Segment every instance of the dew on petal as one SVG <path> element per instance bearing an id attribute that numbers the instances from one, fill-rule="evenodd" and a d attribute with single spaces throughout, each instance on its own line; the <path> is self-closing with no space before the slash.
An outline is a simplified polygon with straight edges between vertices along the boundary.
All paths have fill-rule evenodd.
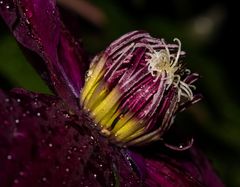
<path id="1" fill-rule="evenodd" d="M 42 179 L 43 182 L 46 182 L 47 180 L 46 176 L 45 178 L 44 176 Z"/>
<path id="2" fill-rule="evenodd" d="M 12 155 L 7 155 L 7 159 L 10 160 L 12 160 Z"/>
<path id="3" fill-rule="evenodd" d="M 67 112 L 66 114 L 65 112 L 64 117 L 69 118 L 70 118 L 70 116 Z"/>
<path id="4" fill-rule="evenodd" d="M 15 122 L 17 124 L 19 124 L 20 120 L 18 119 L 16 119 Z"/>
<path id="5" fill-rule="evenodd" d="M 65 185 L 66 185 L 66 181 L 63 181 L 62 184 Z"/>
<path id="6" fill-rule="evenodd" d="M 53 144 L 51 143 L 50 142 L 48 146 L 50 147 L 53 147 Z"/>
<path id="7" fill-rule="evenodd" d="M 20 176 L 24 176 L 26 174 L 22 171 L 20 171 L 19 174 Z"/>
<path id="8" fill-rule="evenodd" d="M 9 98 L 5 98 L 5 102 L 9 102 L 11 100 Z"/>
<path id="9" fill-rule="evenodd" d="M 29 18 L 33 17 L 32 16 L 32 12 L 27 9 L 25 9 L 25 15 Z"/>

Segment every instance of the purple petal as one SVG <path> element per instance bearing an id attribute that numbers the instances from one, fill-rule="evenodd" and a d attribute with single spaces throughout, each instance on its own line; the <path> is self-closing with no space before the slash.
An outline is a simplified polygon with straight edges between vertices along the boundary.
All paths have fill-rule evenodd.
<path id="1" fill-rule="evenodd" d="M 209 187 L 225 187 L 214 171 L 208 159 L 204 155 L 201 151 L 194 147 L 192 148 L 184 152 L 170 152 L 164 151 L 158 154 L 154 153 L 152 155 L 146 154 L 146 150 L 144 150 L 145 154 L 142 156 L 135 152 L 129 152 L 130 156 L 140 168 L 144 168 L 145 184 L 152 187 L 162 186 L 167 187 Z"/>
<path id="2" fill-rule="evenodd" d="M 94 130 L 92 122 L 83 112 L 77 116 L 65 109 L 64 103 L 56 97 L 32 93 L 22 90 L 17 90 L 9 93 L 0 92 L 0 186 L 5 187 L 9 186 L 20 187 L 32 186 L 36 187 L 51 186 L 72 186 L 76 187 L 85 186 L 110 186 L 118 184 L 122 186 L 139 186 L 138 178 L 126 161 L 122 155 L 119 148 L 113 147 Z"/>
<path id="3" fill-rule="evenodd" d="M 47 82 L 59 96 L 63 98 L 75 107 L 76 103 L 75 99 L 79 97 L 79 94 L 84 82 L 84 74 L 86 69 L 85 65 L 86 61 L 83 49 L 79 42 L 72 37 L 59 18 L 59 13 L 54 0 L 24 0 L 20 1 L 6 0 L 2 0 L 0 6 L 0 14 L 3 18 L 18 42 L 25 48 L 30 51 L 27 54 L 35 57 L 30 60 L 37 69 L 45 80 L 52 80 Z"/>

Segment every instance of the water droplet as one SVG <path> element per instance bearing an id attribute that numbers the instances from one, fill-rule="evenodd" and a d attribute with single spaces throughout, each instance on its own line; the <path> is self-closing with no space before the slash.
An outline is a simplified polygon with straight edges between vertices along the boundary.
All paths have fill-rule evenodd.
<path id="1" fill-rule="evenodd" d="M 5 102 L 9 102 L 11 100 L 9 98 L 5 98 Z"/>
<path id="2" fill-rule="evenodd" d="M 37 114 L 38 117 L 42 115 L 41 114 L 39 111 Z"/>
<path id="3" fill-rule="evenodd" d="M 18 184 L 19 182 L 18 178 L 17 180 L 16 178 L 14 181 L 15 184 Z"/>
<path id="4" fill-rule="evenodd" d="M 67 159 L 68 160 L 72 159 L 71 158 L 68 154 Z"/>
<path id="5" fill-rule="evenodd" d="M 93 136 L 89 137 L 93 140 L 94 140 L 94 137 Z"/>
<path id="6" fill-rule="evenodd" d="M 28 31 L 27 34 L 29 36 L 31 36 L 31 32 Z M 36 104 L 38 103 L 34 102 L 35 105 L 38 105 Z"/>
<path id="7" fill-rule="evenodd" d="M 17 102 L 20 103 L 21 101 L 21 99 L 17 99 Z"/>
<path id="8" fill-rule="evenodd" d="M 9 9 L 11 7 L 8 5 L 6 5 L 6 9 Z"/>
<path id="9" fill-rule="evenodd" d="M 183 147 L 183 145 L 179 145 L 179 148 L 182 149 Z"/>
<path id="10" fill-rule="evenodd" d="M 64 117 L 69 118 L 70 118 L 70 116 L 67 112 L 66 114 L 65 112 Z"/>
<path id="11" fill-rule="evenodd" d="M 25 9 L 25 15 L 29 18 L 33 17 L 32 16 L 32 12 L 27 9 Z"/>
<path id="12" fill-rule="evenodd" d="M 68 172 L 71 170 L 68 168 L 66 168 L 65 171 Z"/>
<path id="13" fill-rule="evenodd" d="M 18 119 L 16 119 L 15 122 L 17 124 L 19 124 L 20 120 Z"/>
<path id="14" fill-rule="evenodd" d="M 0 1 L 0 4 L 3 4 L 3 1 Z"/>
<path id="15" fill-rule="evenodd" d="M 7 155 L 7 159 L 10 160 L 12 160 L 12 155 Z"/>
<path id="16" fill-rule="evenodd" d="M 45 178 L 44 176 L 42 179 L 43 182 L 46 182 L 47 180 L 46 176 Z"/>
<path id="17" fill-rule="evenodd" d="M 24 176 L 26 174 L 22 171 L 20 171 L 19 174 L 20 176 Z"/>
<path id="18" fill-rule="evenodd" d="M 92 175 L 94 176 L 95 179 L 97 176 L 97 174 Z"/>
<path id="19" fill-rule="evenodd" d="M 87 80 L 92 76 L 93 72 L 92 70 L 88 70 L 86 73 L 86 80 Z"/>
<path id="20" fill-rule="evenodd" d="M 101 164 L 98 166 L 103 167 L 103 165 Z"/>
<path id="21" fill-rule="evenodd" d="M 50 142 L 48 146 L 50 147 L 53 147 L 53 144 L 51 143 Z"/>

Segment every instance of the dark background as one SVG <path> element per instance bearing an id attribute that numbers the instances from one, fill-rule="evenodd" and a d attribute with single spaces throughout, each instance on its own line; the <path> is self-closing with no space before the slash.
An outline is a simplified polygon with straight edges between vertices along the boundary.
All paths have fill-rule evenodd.
<path id="1" fill-rule="evenodd" d="M 203 0 L 199 1 L 181 0 L 183 1 L 126 0 L 119 1 L 105 0 L 93 0 L 81 3 L 72 10 L 70 1 L 64 0 L 60 0 L 61 7 L 67 16 L 74 16 L 77 20 L 77 24 L 81 30 L 77 34 L 83 35 L 83 42 L 90 55 L 96 54 L 105 48 L 110 42 L 126 32 L 137 29 L 142 29 L 148 31 L 152 36 L 165 38 L 167 42 L 171 42 L 175 36 L 182 41 L 183 48 L 187 53 L 186 62 L 191 69 L 201 74 L 202 77 L 198 84 L 198 89 L 204 94 L 204 100 L 200 103 L 192 107 L 187 111 L 178 115 L 175 123 L 194 135 L 196 143 L 203 149 L 210 159 L 219 175 L 227 186 L 234 187 L 240 187 L 240 110 L 239 103 L 240 99 L 239 80 L 239 63 L 238 40 L 239 23 L 237 5 L 230 1 L 209 1 Z M 26 61 L 9 32 L 1 19 L 0 21 L 0 84 L 2 89 L 10 89 L 14 87 L 23 87 L 30 90 L 47 93 L 51 93 L 35 72 Z"/>

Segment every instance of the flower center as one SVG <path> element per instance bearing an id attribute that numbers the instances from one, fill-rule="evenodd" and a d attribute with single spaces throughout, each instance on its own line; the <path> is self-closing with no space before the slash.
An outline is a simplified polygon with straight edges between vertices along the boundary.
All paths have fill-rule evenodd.
<path id="1" fill-rule="evenodd" d="M 156 80 L 157 79 L 162 75 L 160 74 L 166 73 L 167 75 L 166 79 L 169 80 L 169 84 L 171 84 L 176 76 L 175 74 L 176 72 L 179 68 L 180 67 L 178 63 L 179 58 L 181 51 L 181 43 L 179 39 L 174 39 L 174 41 L 177 41 L 179 45 L 178 47 L 178 51 L 176 57 L 172 56 L 174 55 L 171 56 L 168 48 L 166 44 L 162 41 L 164 43 L 165 49 L 161 49 L 160 51 L 156 51 L 151 48 L 150 49 L 151 53 L 146 53 L 151 57 L 148 59 L 146 59 L 148 65 L 148 69 L 152 76 L 156 76 Z"/>
<path id="2" fill-rule="evenodd" d="M 150 57 L 146 59 L 146 61 L 148 65 L 148 70 L 155 79 L 154 81 L 156 81 L 159 79 L 166 80 L 167 88 L 167 90 L 171 84 L 175 85 L 173 86 L 179 87 L 178 94 L 178 100 L 179 102 L 182 96 L 187 98 L 187 99 L 191 100 L 193 99 L 193 95 L 192 91 L 190 87 L 195 88 L 194 86 L 190 85 L 187 84 L 182 81 L 180 75 L 177 74 L 177 71 L 182 67 L 179 63 L 179 59 L 181 52 L 181 41 L 175 37 L 174 42 L 175 40 L 178 44 L 178 50 L 176 55 L 172 54 L 170 54 L 170 50 L 169 49 L 163 40 L 161 41 L 164 45 L 165 49 L 162 49 L 158 51 L 155 50 L 149 46 L 147 48 L 151 51 L 146 54 Z M 185 71 L 189 71 L 188 69 Z"/>

